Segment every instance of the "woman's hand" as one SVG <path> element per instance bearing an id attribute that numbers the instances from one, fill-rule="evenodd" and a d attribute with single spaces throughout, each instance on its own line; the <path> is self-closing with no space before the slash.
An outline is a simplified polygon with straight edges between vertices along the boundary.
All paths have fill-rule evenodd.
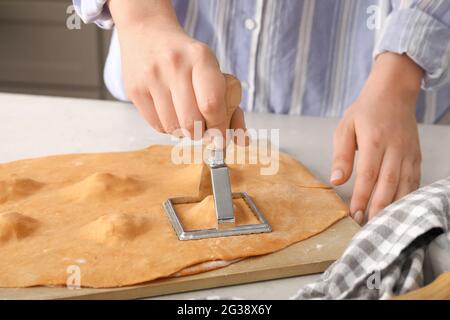
<path id="1" fill-rule="evenodd" d="M 356 179 L 350 206 L 351 214 L 360 225 L 364 219 L 364 213 L 367 209 L 369 219 L 375 216 L 378 212 L 391 203 L 418 188 L 420 183 L 420 177 L 421 155 L 415 113 L 416 100 L 420 89 L 420 83 L 423 76 L 423 70 L 406 56 L 389 53 L 384 53 L 377 58 L 370 76 L 357 100 L 349 107 L 334 134 L 334 151 L 331 181 L 334 185 L 340 185 L 347 181 L 352 173 L 355 154 L 358 149 L 358 160 L 356 166 Z"/>
<path id="2" fill-rule="evenodd" d="M 179 135 L 180 128 L 188 131 L 190 138 L 194 138 L 194 123 L 198 120 L 200 130 L 195 138 L 201 138 L 205 127 L 220 129 L 223 133 L 228 127 L 225 105 L 225 80 L 215 56 L 211 50 L 204 44 L 188 36 L 178 23 L 170 0 L 135 0 L 131 1 L 115 0 L 109 0 L 109 7 L 118 32 L 121 52 L 123 78 L 127 95 L 154 129 L 160 132 Z M 238 128 L 244 128 L 244 121 L 242 112 L 239 108 L 233 116 L 233 124 Z"/>

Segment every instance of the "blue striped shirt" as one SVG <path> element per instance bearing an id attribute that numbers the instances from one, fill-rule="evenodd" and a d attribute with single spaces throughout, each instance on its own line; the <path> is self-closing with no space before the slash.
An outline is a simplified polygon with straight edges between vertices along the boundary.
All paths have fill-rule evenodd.
<path id="1" fill-rule="evenodd" d="M 235 74 L 243 83 L 242 107 L 245 111 L 268 112 L 327 117 L 340 117 L 348 106 L 355 100 L 369 74 L 374 57 L 383 52 L 405 53 L 426 71 L 417 105 L 417 117 L 420 122 L 433 123 L 445 114 L 450 105 L 450 0 L 235 0 L 173 0 L 179 22 L 189 34 L 210 46 L 215 53 L 224 72 Z M 112 94 L 118 99 L 127 100 L 121 75 L 120 56 L 117 34 L 114 32 L 104 72 L 105 83 Z M 85 22 L 93 22 L 104 28 L 113 28 L 113 22 L 105 4 L 106 0 L 74 0 L 75 9 Z"/>

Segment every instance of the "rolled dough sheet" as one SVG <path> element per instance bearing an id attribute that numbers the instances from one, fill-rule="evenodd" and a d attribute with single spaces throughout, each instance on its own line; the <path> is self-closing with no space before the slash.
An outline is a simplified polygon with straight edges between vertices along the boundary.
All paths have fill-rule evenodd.
<path id="1" fill-rule="evenodd" d="M 24 287 L 42 285 L 65 285 L 73 266 L 79 267 L 81 286 L 99 288 L 124 286 L 146 282 L 160 278 L 202 272 L 226 265 L 243 258 L 271 253 L 319 233 L 347 215 L 348 209 L 341 199 L 326 185 L 320 182 L 301 164 L 284 153 L 280 155 L 280 168 L 277 175 L 265 176 L 258 174 L 262 164 L 230 165 L 233 192 L 246 191 L 266 217 L 273 229 L 273 233 L 188 241 L 179 241 L 162 207 L 163 201 L 170 197 L 198 195 L 203 165 L 176 165 L 171 163 L 171 146 L 155 145 L 140 151 L 117 153 L 65 155 L 18 161 L 0 165 L 0 287 Z M 214 222 L 214 211 L 211 197 L 206 197 L 201 203 L 176 207 L 186 228 L 211 227 Z M 253 217 L 238 200 L 235 204 L 238 223 L 251 223 Z"/>

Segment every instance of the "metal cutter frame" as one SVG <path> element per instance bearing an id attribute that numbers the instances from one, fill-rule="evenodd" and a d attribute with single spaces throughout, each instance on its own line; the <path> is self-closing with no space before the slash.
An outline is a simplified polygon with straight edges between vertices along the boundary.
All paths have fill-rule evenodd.
<path id="1" fill-rule="evenodd" d="M 201 201 L 201 198 L 187 197 L 183 197 L 171 198 L 165 201 L 164 206 L 174 229 L 177 235 L 180 240 L 190 240 L 220 237 L 242 235 L 258 233 L 271 232 L 271 227 L 263 215 L 258 209 L 247 193 L 243 192 L 239 193 L 232 193 L 233 199 L 243 199 L 251 210 L 261 223 L 259 224 L 253 224 L 237 226 L 227 229 L 209 229 L 185 231 L 174 207 L 177 204 L 184 204 L 195 203 Z"/>
<path id="2" fill-rule="evenodd" d="M 182 240 L 191 240 L 220 237 L 243 235 L 272 232 L 272 230 L 268 222 L 247 193 L 243 192 L 235 193 L 231 193 L 231 186 L 228 168 L 224 161 L 224 150 L 211 150 L 211 156 L 208 162 L 211 173 L 211 179 L 217 223 L 217 228 L 185 231 L 175 209 L 175 205 L 180 204 L 186 204 L 199 202 L 204 199 L 200 197 L 182 197 L 170 198 L 163 203 L 164 208 L 179 239 Z M 235 218 L 232 199 L 243 199 L 251 211 L 260 223 L 254 224 L 235 226 Z"/>

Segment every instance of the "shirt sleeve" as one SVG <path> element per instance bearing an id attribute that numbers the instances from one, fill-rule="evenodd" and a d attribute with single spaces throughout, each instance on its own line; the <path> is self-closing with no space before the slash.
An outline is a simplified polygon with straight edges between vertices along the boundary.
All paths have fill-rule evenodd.
<path id="1" fill-rule="evenodd" d="M 392 52 L 400 54 L 406 54 L 421 67 L 425 70 L 425 76 L 421 85 L 425 89 L 433 89 L 443 85 L 449 82 L 450 74 L 450 1 L 446 0 L 431 1 L 425 0 L 393 0 L 393 10 L 389 15 L 384 23 L 380 38 L 375 47 L 374 53 L 374 57 L 384 52 Z"/>
<path id="2" fill-rule="evenodd" d="M 75 10 L 77 13 L 85 23 L 94 23 L 100 27 L 106 29 L 110 29 L 114 26 L 113 20 L 108 7 L 106 3 L 108 0 L 73 0 L 73 3 Z"/>

